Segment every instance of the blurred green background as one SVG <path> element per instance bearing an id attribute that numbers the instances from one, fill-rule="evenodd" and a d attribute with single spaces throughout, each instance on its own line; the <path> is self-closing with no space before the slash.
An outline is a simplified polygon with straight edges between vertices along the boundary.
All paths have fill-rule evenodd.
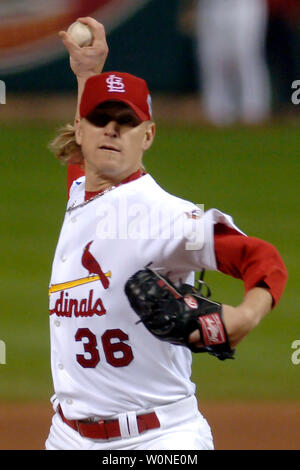
<path id="1" fill-rule="evenodd" d="M 206 209 L 215 207 L 233 216 L 237 225 L 248 234 L 262 238 L 274 244 L 281 253 L 289 272 L 289 281 L 281 302 L 238 347 L 235 360 L 223 363 L 208 355 L 194 355 L 193 378 L 197 385 L 199 398 L 203 400 L 225 399 L 256 400 L 299 400 L 300 367 L 291 362 L 293 340 L 300 339 L 299 304 L 299 290 L 300 278 L 298 266 L 299 226 L 298 214 L 299 192 L 299 159 L 300 135 L 297 122 L 276 122 L 263 127 L 235 127 L 219 129 L 207 126 L 177 124 L 160 121 L 158 126 L 156 139 L 152 148 L 145 156 L 145 167 L 168 192 L 204 205 Z M 0 401 L 46 401 L 52 395 L 48 319 L 48 286 L 52 260 L 66 204 L 66 171 L 47 150 L 47 145 L 62 122 L 29 122 L 20 124 L 2 123 L 0 135 L 1 161 L 1 267 L 0 302 L 0 339 L 6 342 L 6 364 L 0 364 Z M 240 302 L 243 294 L 243 286 L 241 282 L 217 273 L 209 272 L 206 277 L 216 299 L 234 305 Z"/>

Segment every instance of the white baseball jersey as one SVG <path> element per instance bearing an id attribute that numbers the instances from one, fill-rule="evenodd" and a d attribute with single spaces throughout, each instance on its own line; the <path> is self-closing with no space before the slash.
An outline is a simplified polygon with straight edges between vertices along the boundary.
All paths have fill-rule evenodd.
<path id="1" fill-rule="evenodd" d="M 84 204 L 85 178 L 80 178 L 73 183 L 67 208 L 73 208 L 65 216 L 54 258 L 49 292 L 50 296 L 51 362 L 55 393 L 66 417 L 70 419 L 85 419 L 91 416 L 106 418 L 125 412 L 143 410 L 172 403 L 194 394 L 195 386 L 191 381 L 191 353 L 188 348 L 163 342 L 153 336 L 142 323 L 136 324 L 138 317 L 131 308 L 124 292 L 124 285 L 129 277 L 150 263 L 173 280 L 193 283 L 193 272 L 202 269 L 216 270 L 213 229 L 215 223 L 220 222 L 237 229 L 230 217 L 215 209 L 203 212 L 197 205 L 169 194 L 158 185 L 150 175 L 145 175 L 136 180 L 122 185 Z"/>

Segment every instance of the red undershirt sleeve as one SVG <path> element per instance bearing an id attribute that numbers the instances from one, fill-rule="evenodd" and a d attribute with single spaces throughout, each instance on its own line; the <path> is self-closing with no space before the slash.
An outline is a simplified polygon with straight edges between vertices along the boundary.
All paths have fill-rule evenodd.
<path id="1" fill-rule="evenodd" d="M 214 234 L 215 252 L 218 270 L 223 273 L 242 280 L 243 281 L 246 292 L 255 287 L 263 287 L 269 289 L 273 299 L 273 309 L 277 304 L 282 296 L 288 275 L 287 270 L 281 257 L 275 247 L 269 243 L 260 239 L 252 237 L 248 237 L 222 224 L 216 224 Z"/>
<path id="2" fill-rule="evenodd" d="M 80 164 L 68 164 L 67 169 L 67 189 L 68 195 L 69 197 L 69 192 L 73 182 L 78 178 L 82 176 L 84 176 L 84 171 Z"/>

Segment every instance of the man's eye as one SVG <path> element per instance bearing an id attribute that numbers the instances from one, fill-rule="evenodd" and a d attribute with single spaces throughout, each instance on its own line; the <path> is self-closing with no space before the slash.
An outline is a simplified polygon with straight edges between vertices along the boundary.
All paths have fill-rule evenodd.
<path id="1" fill-rule="evenodd" d="M 94 125 L 98 127 L 104 127 L 111 121 L 117 121 L 120 126 L 125 126 L 136 127 L 140 123 L 138 119 L 131 115 L 128 115 L 124 114 L 123 116 L 115 117 L 108 114 L 103 113 L 91 112 L 87 117 L 88 120 Z"/>
<path id="2" fill-rule="evenodd" d="M 134 127 L 136 124 L 131 116 L 123 116 L 118 119 L 118 123 L 121 125 L 126 125 Z"/>
<path id="3" fill-rule="evenodd" d="M 94 125 L 98 127 L 105 127 L 110 120 L 111 119 L 107 116 L 102 114 L 96 114 L 96 113 L 88 117 L 88 120 Z"/>

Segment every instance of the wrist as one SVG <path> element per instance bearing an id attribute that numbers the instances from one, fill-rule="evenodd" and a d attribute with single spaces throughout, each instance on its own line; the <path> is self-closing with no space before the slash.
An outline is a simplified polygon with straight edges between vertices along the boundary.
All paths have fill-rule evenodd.
<path id="1" fill-rule="evenodd" d="M 100 68 L 96 71 L 91 70 L 89 71 L 77 72 L 76 75 L 76 77 L 78 84 L 87 80 L 91 77 L 92 77 L 101 73 Z"/>

